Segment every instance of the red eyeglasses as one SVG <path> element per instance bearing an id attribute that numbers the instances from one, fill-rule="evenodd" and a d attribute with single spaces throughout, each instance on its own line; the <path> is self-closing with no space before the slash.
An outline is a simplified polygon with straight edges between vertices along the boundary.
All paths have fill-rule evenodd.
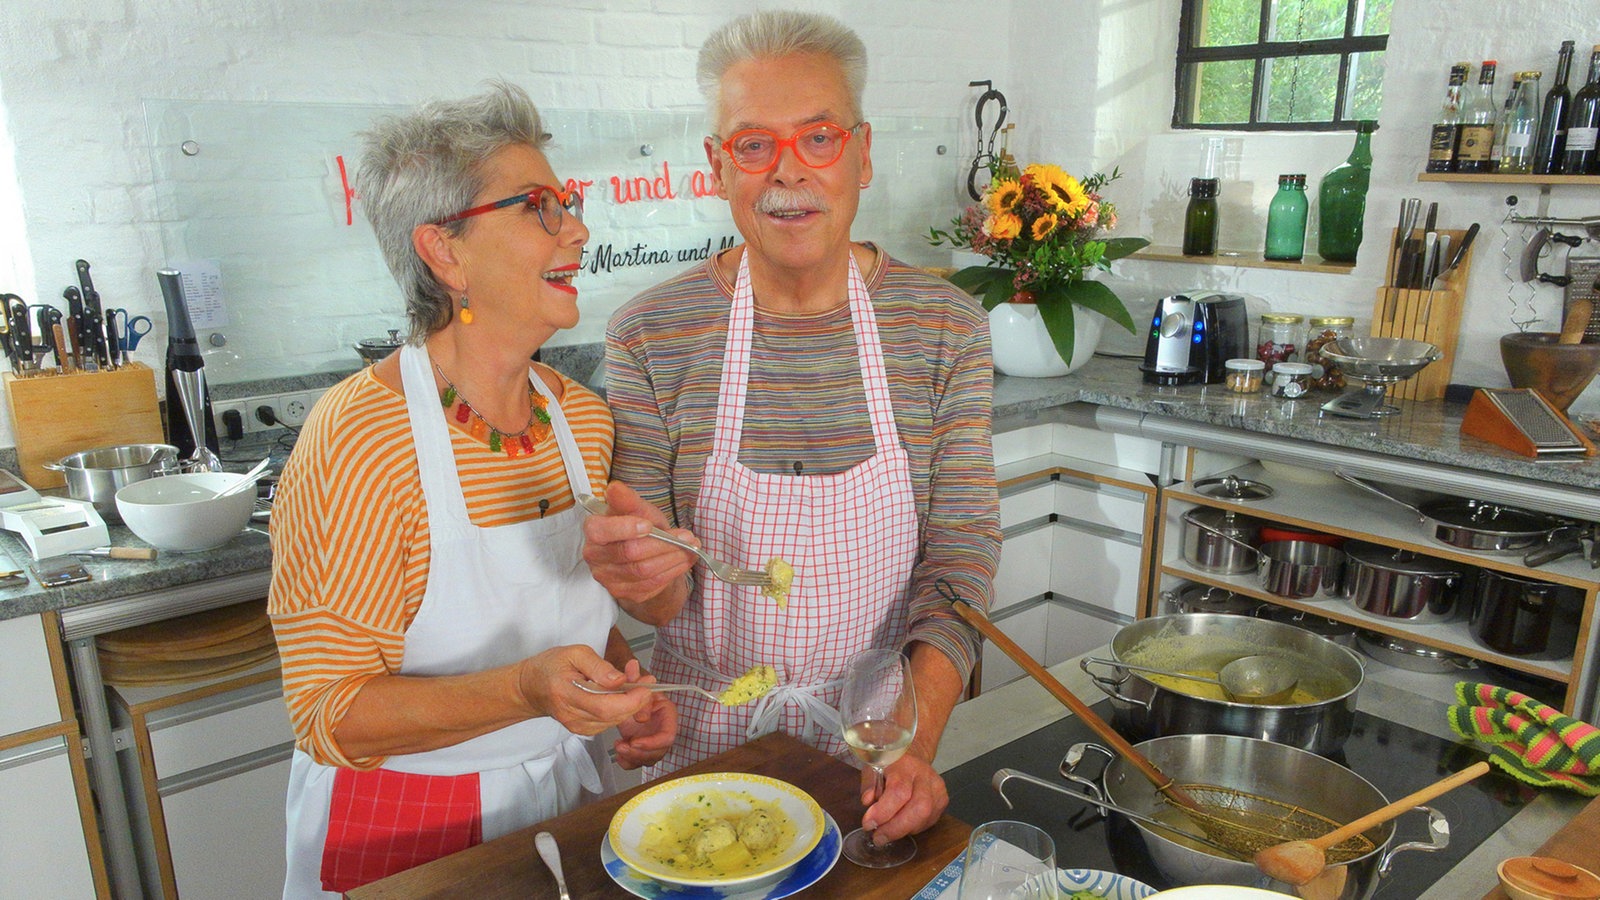
<path id="1" fill-rule="evenodd" d="M 581 194 L 577 191 L 563 191 L 552 186 L 539 185 L 529 191 L 490 203 L 470 208 L 441 219 L 432 224 L 441 225 L 516 205 L 520 203 L 535 212 L 544 230 L 552 236 L 560 234 L 563 213 L 571 214 L 577 221 L 582 221 L 583 204 Z"/>
<path id="2" fill-rule="evenodd" d="M 842 157 L 846 143 L 865 122 L 847 128 L 828 122 L 806 125 L 785 140 L 769 129 L 741 129 L 720 145 L 740 170 L 749 174 L 762 174 L 775 168 L 782 148 L 787 146 L 802 163 L 811 168 L 821 169 L 833 165 Z"/>

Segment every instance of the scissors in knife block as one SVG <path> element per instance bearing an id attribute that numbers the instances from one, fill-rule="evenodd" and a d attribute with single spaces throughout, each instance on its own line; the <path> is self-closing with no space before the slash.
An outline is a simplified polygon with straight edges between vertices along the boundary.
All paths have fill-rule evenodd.
<path id="1" fill-rule="evenodd" d="M 136 349 L 143 337 L 150 332 L 152 325 L 150 318 L 144 315 L 130 316 L 126 309 L 116 308 L 106 314 L 119 316 L 122 322 L 119 340 L 123 364 L 127 362 L 127 353 Z"/>
<path id="2" fill-rule="evenodd" d="M 61 314 L 59 310 L 47 304 L 34 304 L 29 307 L 40 339 L 33 347 L 35 366 L 40 368 L 46 356 L 53 355 L 58 375 L 62 369 L 62 357 L 63 349 L 57 343 L 55 336 L 55 326 L 61 322 Z"/>

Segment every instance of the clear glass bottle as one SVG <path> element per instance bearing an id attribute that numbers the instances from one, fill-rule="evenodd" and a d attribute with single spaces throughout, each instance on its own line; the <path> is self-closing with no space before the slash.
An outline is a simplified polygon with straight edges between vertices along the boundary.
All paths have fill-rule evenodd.
<path id="1" fill-rule="evenodd" d="M 1312 366 L 1311 386 L 1318 389 L 1333 391 L 1342 390 L 1345 386 L 1345 381 L 1336 363 L 1324 356 L 1323 350 L 1328 344 L 1354 335 L 1354 318 L 1346 316 L 1317 316 L 1308 318 L 1308 326 L 1303 344 L 1303 361 Z"/>
<path id="2" fill-rule="evenodd" d="M 1508 103 L 1508 113 L 1500 128 L 1502 149 L 1495 171 L 1508 174 L 1530 174 L 1533 168 L 1535 145 L 1539 124 L 1540 71 L 1531 70 L 1519 73 L 1517 85 Z"/>
<path id="3" fill-rule="evenodd" d="M 1504 152 L 1506 135 L 1506 128 L 1511 116 L 1513 104 L 1517 97 L 1523 73 L 1519 71 L 1513 74 L 1511 84 L 1497 115 L 1493 140 L 1490 153 L 1490 171 L 1497 171 Z"/>
<path id="4" fill-rule="evenodd" d="M 1463 62 L 1451 66 L 1446 95 L 1441 110 L 1432 127 L 1428 158 L 1425 168 L 1427 172 L 1444 172 L 1455 171 L 1455 151 L 1458 141 L 1461 118 L 1462 91 L 1470 69 L 1470 63 Z"/>
<path id="5" fill-rule="evenodd" d="M 1301 315 L 1289 313 L 1263 313 L 1260 318 L 1255 358 L 1266 364 L 1266 371 L 1270 372 L 1277 363 L 1296 361 L 1304 320 Z"/>
<path id="6" fill-rule="evenodd" d="M 1369 185 L 1372 161 L 1371 134 L 1378 128 L 1375 121 L 1365 120 L 1357 123 L 1354 146 L 1346 162 L 1326 173 L 1319 186 L 1319 216 L 1318 253 L 1325 261 L 1354 262 L 1362 240 L 1365 203 Z"/>
<path id="7" fill-rule="evenodd" d="M 1455 171 L 1466 173 L 1488 173 L 1492 171 L 1492 153 L 1495 128 L 1499 112 L 1494 100 L 1494 83 L 1497 61 L 1485 60 L 1481 66 L 1478 84 L 1464 105 L 1455 156 Z"/>
<path id="8" fill-rule="evenodd" d="M 1182 250 L 1183 255 L 1214 255 L 1216 251 L 1216 241 L 1218 221 L 1217 195 L 1218 183 L 1217 178 L 1192 178 L 1189 203 L 1186 211 Z"/>
<path id="9" fill-rule="evenodd" d="M 1540 116 L 1534 156 L 1533 174 L 1559 174 L 1566 141 L 1566 120 L 1572 98 L 1568 85 L 1575 44 L 1573 40 L 1566 40 L 1560 45 L 1555 83 L 1544 99 Z"/>
<path id="10" fill-rule="evenodd" d="M 1308 208 L 1308 202 L 1305 192 L 1306 175 L 1302 174 L 1279 175 L 1279 189 L 1269 206 L 1264 255 L 1267 260 L 1298 261 L 1303 257 Z"/>

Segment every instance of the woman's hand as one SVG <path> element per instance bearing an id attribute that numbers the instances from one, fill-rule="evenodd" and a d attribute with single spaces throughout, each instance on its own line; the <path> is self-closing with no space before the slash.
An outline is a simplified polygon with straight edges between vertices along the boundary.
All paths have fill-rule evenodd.
<path id="1" fill-rule="evenodd" d="M 533 716 L 551 716 L 576 735 L 592 735 L 631 720 L 653 703 L 654 694 L 641 688 L 617 695 L 599 695 L 586 692 L 573 685 L 573 681 L 590 681 L 605 689 L 617 689 L 632 683 L 642 683 L 637 660 L 630 660 L 622 672 L 586 646 L 571 645 L 554 648 L 524 660 L 517 669 L 517 686 Z"/>
<path id="2" fill-rule="evenodd" d="M 874 842 L 881 844 L 923 831 L 935 824 L 948 805 L 948 795 L 942 778 L 933 768 L 929 760 L 909 752 L 885 769 L 885 788 L 882 797 L 874 797 L 875 775 L 870 767 L 862 770 L 862 799 L 864 804 L 870 804 L 862 819 L 862 827 L 872 830 Z"/>
<path id="3" fill-rule="evenodd" d="M 690 552 L 648 536 L 651 526 L 669 530 L 675 537 L 692 542 L 697 539 L 686 529 L 671 529 L 664 515 L 624 483 L 612 481 L 604 498 L 613 514 L 605 516 L 590 516 L 584 524 L 585 538 L 584 556 L 595 578 L 631 616 L 648 624 L 661 625 L 675 617 L 689 595 L 684 577 L 693 567 L 696 558 Z"/>

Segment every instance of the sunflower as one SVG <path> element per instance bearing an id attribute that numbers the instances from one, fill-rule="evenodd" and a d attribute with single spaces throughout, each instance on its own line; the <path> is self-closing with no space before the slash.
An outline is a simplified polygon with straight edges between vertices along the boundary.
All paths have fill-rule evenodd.
<path id="1" fill-rule="evenodd" d="M 1032 240 L 1039 241 L 1044 239 L 1056 230 L 1059 222 L 1057 216 L 1046 212 L 1034 220 L 1031 229 Z"/>
<path id="2" fill-rule="evenodd" d="M 1083 212 L 1092 201 L 1078 180 L 1057 166 L 1036 164 L 1028 166 L 1023 177 L 1030 179 L 1045 193 L 1056 212 L 1067 217 L 1073 217 Z"/>
<path id="3" fill-rule="evenodd" d="M 984 231 L 994 240 L 1006 240 L 1014 238 L 1020 234 L 1022 227 L 1022 219 L 1015 214 L 1007 212 L 1002 212 L 989 217 L 984 226 Z"/>
<path id="4" fill-rule="evenodd" d="M 1010 213 L 1014 211 L 1022 198 L 1022 188 L 1020 182 L 1015 180 L 1002 180 L 991 185 L 986 197 L 987 203 L 991 211 L 996 214 Z"/>

